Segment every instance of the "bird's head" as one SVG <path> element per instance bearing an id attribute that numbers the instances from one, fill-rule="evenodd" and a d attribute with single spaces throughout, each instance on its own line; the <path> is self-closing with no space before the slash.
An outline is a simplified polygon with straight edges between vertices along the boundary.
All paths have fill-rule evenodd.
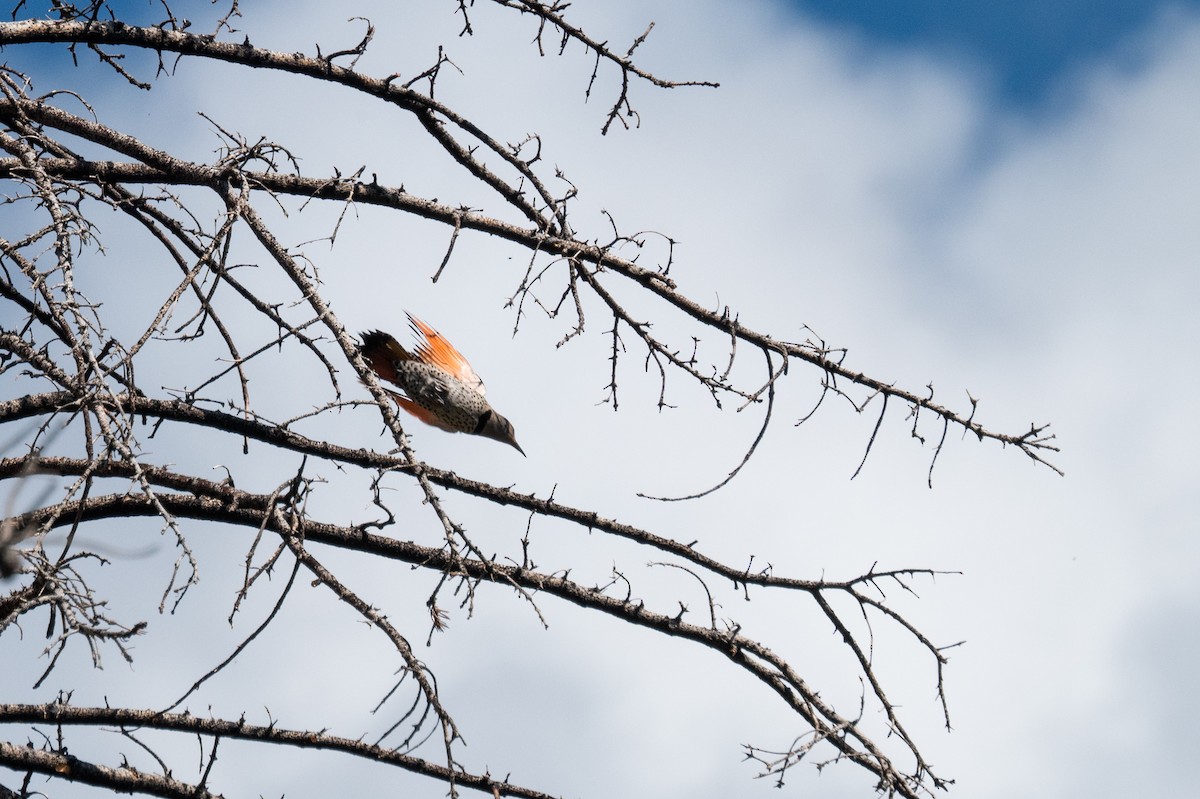
<path id="1" fill-rule="evenodd" d="M 504 417 L 494 411 L 489 409 L 485 414 L 478 434 L 510 445 L 518 450 L 525 457 L 524 452 L 516 440 L 513 425 Z"/>

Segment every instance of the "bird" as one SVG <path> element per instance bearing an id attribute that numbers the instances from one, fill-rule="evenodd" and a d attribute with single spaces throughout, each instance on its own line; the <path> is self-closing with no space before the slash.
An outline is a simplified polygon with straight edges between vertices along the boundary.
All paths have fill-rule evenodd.
<path id="1" fill-rule="evenodd" d="M 404 394 L 387 391 L 401 408 L 425 423 L 443 430 L 484 436 L 510 445 L 526 456 L 515 437 L 513 425 L 491 407 L 485 397 L 486 390 L 483 382 L 463 356 L 436 330 L 410 313 L 405 313 L 417 338 L 416 347 L 410 352 L 391 335 L 377 330 L 362 333 L 359 353 L 378 377 L 399 388 Z"/>

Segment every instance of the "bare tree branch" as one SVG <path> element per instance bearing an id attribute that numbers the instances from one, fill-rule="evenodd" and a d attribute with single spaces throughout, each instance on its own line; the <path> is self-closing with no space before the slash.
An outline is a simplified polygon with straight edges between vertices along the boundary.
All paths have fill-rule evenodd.
<path id="1" fill-rule="evenodd" d="M 915 586 L 946 572 L 925 567 L 876 568 L 842 579 L 789 577 L 750 556 L 742 567 L 714 557 L 690 530 L 640 528 L 599 511 L 471 478 L 421 460 L 409 445 L 402 417 L 325 292 L 326 263 L 300 248 L 316 240 L 334 245 L 362 207 L 440 223 L 444 254 L 431 276 L 438 283 L 464 239 L 480 233 L 518 247 L 528 258 L 511 299 L 514 335 L 530 312 L 562 324 L 560 346 L 586 334 L 588 320 L 605 326 L 607 398 L 615 411 L 626 356 L 657 381 L 656 408 L 672 407 L 675 379 L 697 386 L 717 405 L 763 411 L 758 432 L 723 478 L 685 500 L 715 492 L 739 475 L 769 433 L 779 397 L 807 374 L 822 396 L 845 398 L 858 414 L 880 397 L 863 464 L 883 431 L 885 412 L 908 410 L 910 438 L 932 443 L 929 480 L 950 428 L 1021 451 L 1044 466 L 1057 448 L 1045 425 L 1007 434 L 975 420 L 976 398 L 964 412 L 935 402 L 933 390 L 913 391 L 856 370 L 814 334 L 799 343 L 744 322 L 735 309 L 701 304 L 671 275 L 676 239 L 657 231 L 623 232 L 610 214 L 596 236 L 571 213 L 579 190 L 537 134 L 497 135 L 434 96 L 439 77 L 457 67 L 439 44 L 436 64 L 413 75 L 376 77 L 355 68 L 384 30 L 363 17 L 351 17 L 351 39 L 308 53 L 261 48 L 231 25 L 241 17 L 233 1 L 199 33 L 164 2 L 160 24 L 128 24 L 119 6 L 100 0 L 77 5 L 55 1 L 51 18 L 36 18 L 18 1 L 0 31 L 7 62 L 0 70 L 0 309 L 0 423 L 13 433 L 0 458 L 6 505 L 0 539 L 0 635 L 24 635 L 23 626 L 46 613 L 47 640 L 35 683 L 60 690 L 56 703 L 0 705 L 0 721 L 19 731 L 0 743 L 0 766 L 121 792 L 173 797 L 214 796 L 230 746 L 256 740 L 287 749 L 327 749 L 436 780 L 454 797 L 461 789 L 540 799 L 544 792 L 462 768 L 456 705 L 411 642 L 427 627 L 426 644 L 449 632 L 450 610 L 513 598 L 550 630 L 543 608 L 567 603 L 609 623 L 699 644 L 723 665 L 764 684 L 801 731 L 782 749 L 747 746 L 746 757 L 779 781 L 801 760 L 852 761 L 870 774 L 879 793 L 908 797 L 928 795 L 951 784 L 928 765 L 919 733 L 875 657 L 876 627 L 916 645 L 949 728 L 944 672 L 949 646 L 935 642 L 888 592 L 913 598 Z M 303 88 L 325 84 L 417 125 L 409 126 L 456 174 L 485 189 L 483 207 L 380 183 L 369 160 L 348 152 L 349 169 L 311 175 L 294 143 L 247 135 L 214 112 L 203 116 L 221 145 L 206 163 L 154 146 L 114 121 L 103 93 L 44 91 L 31 45 L 62 44 L 54 58 L 96 58 L 106 79 L 146 89 L 172 77 L 172 59 L 280 72 Z M 172 712 L 201 691 L 220 691 L 220 680 L 293 603 L 301 573 L 383 644 L 398 677 L 379 691 L 390 748 L 331 733 Z M 114 518 L 134 529 L 158 527 L 173 548 L 157 611 L 167 627 L 206 567 L 236 570 L 228 619 L 260 614 L 236 640 L 170 689 L 171 707 L 77 707 L 62 655 L 80 646 L 97 668 L 105 655 L 133 659 L 132 641 L 151 635 L 141 611 L 111 610 L 95 571 L 130 559 L 104 555 Z M 566 2 L 494 0 L 495 7 L 533 19 L 538 52 L 580 46 L 594 59 L 584 98 L 615 69 L 615 98 L 602 127 L 638 125 L 631 87 L 717 86 L 705 81 L 665 81 L 637 62 L 654 24 L 621 49 L 569 22 Z M 862 691 L 856 706 L 808 679 L 786 655 L 791 629 L 745 633 L 739 621 L 721 616 L 723 595 L 748 599 L 767 592 L 828 628 L 851 684 Z M 554 521 L 559 531 L 633 542 L 656 553 L 646 576 L 616 562 L 589 585 L 587 563 L 539 566 L 531 534 L 535 521 Z M 381 591 L 346 563 L 403 564 L 429 580 L 417 600 L 422 620 L 415 634 Z M 111 729 L 153 762 L 157 772 L 85 759 L 67 748 L 65 728 Z M 490 539 L 467 529 L 463 507 L 472 503 L 493 512 L 506 505 L 527 515 L 523 537 L 492 553 Z M 154 281 L 127 287 L 121 271 L 95 280 L 95 262 L 118 237 L 134 237 Z M 345 445 L 338 420 L 351 416 L 383 423 L 389 453 Z M 185 767 L 147 733 L 196 736 L 201 750 L 194 778 L 181 782 Z M 235 563 L 208 565 L 195 543 L 219 528 L 245 544 Z M 278 216 L 305 214 L 331 201 L 332 229 L 293 240 Z M 356 523 L 319 501 L 350 492 L 372 518 Z M 188 441 L 235 453 L 215 474 Z M 285 370 L 312 391 L 303 399 L 287 397 L 273 375 Z M 684 582 L 677 599 L 638 600 L 645 587 L 674 586 Z M 249 603 L 281 569 L 286 578 L 259 610 Z M 464 35 L 475 33 L 471 3 L 458 2 Z M 439 746 L 438 764 L 415 755 L 427 739 Z M 370 395 L 356 400 L 345 392 L 345 372 Z M 762 354 L 767 364 L 736 368 L 748 349 Z M 144 312 L 134 323 L 119 316 L 132 301 Z"/>

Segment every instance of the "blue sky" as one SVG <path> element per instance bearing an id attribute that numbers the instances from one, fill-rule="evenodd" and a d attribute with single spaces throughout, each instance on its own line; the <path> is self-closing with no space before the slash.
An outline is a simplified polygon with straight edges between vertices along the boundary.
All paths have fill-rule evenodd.
<path id="1" fill-rule="evenodd" d="M 1169 8 L 1200 8 L 1198 0 L 1008 0 L 1001 2 L 933 0 L 788 0 L 788 5 L 802 15 L 856 32 L 879 44 L 935 51 L 965 58 L 983 67 L 991 75 L 998 98 L 1022 106 L 1037 106 L 1062 78 L 1079 69 L 1081 63 L 1109 58 L 1158 15 Z"/>

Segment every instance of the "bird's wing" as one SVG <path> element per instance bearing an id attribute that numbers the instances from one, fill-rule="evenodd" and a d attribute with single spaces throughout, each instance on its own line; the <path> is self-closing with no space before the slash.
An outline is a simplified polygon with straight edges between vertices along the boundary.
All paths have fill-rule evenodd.
<path id="1" fill-rule="evenodd" d="M 484 384 L 465 358 L 438 332 L 411 314 L 406 314 L 419 339 L 414 355 L 418 360 L 437 367 L 445 371 L 456 379 L 475 390 L 482 396 L 486 391 Z"/>

